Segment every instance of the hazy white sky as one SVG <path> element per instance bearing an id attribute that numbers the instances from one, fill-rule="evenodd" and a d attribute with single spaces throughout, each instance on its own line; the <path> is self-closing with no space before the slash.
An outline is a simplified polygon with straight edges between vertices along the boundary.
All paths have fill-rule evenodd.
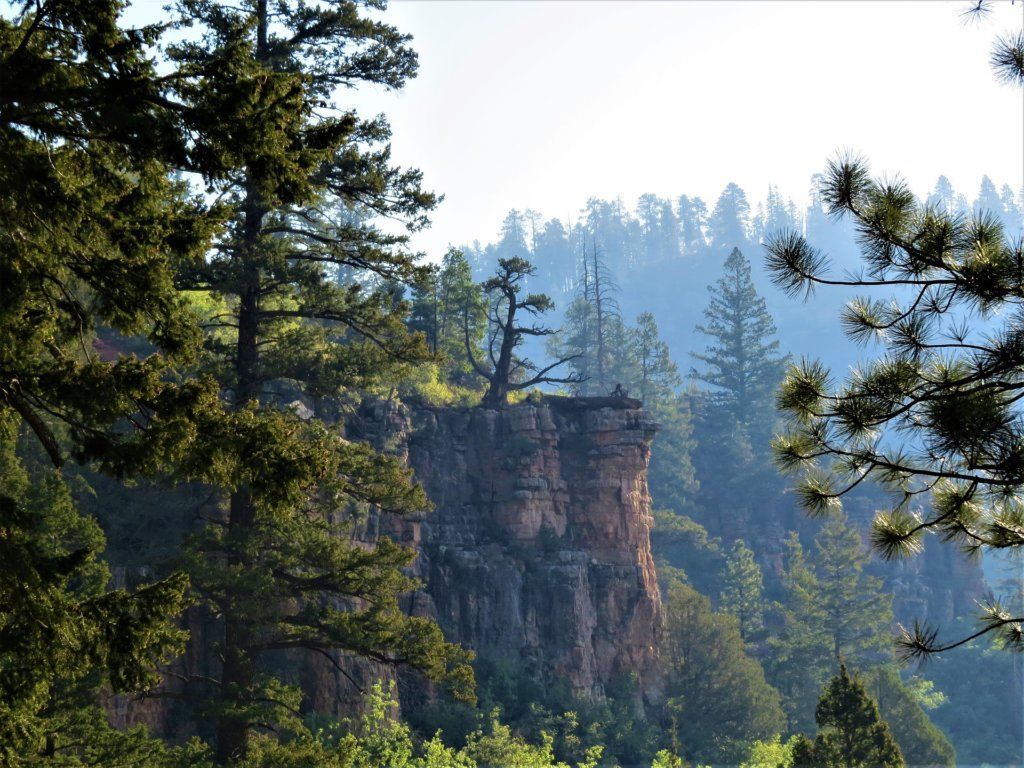
<path id="1" fill-rule="evenodd" d="M 993 38 L 1022 21 L 1022 3 L 1000 2 L 986 21 L 966 25 L 961 17 L 965 2 L 721 0 L 702 2 L 393 0 L 385 17 L 414 36 L 421 72 L 400 94 L 362 93 L 355 102 L 361 110 L 386 112 L 393 124 L 395 160 L 422 168 L 429 187 L 446 195 L 431 230 L 416 239 L 435 258 L 447 244 L 491 239 L 509 207 L 532 207 L 550 216 L 574 216 L 588 196 L 621 197 L 631 205 L 641 193 L 702 195 L 711 205 L 726 182 L 735 180 L 755 199 L 762 199 L 770 182 L 795 199 L 805 200 L 810 178 L 838 148 L 849 147 L 866 154 L 876 171 L 903 174 L 920 194 L 927 191 L 941 172 L 972 197 L 983 173 L 1018 190 L 1022 184 L 1022 95 L 994 81 L 987 61 Z"/>
<path id="2" fill-rule="evenodd" d="M 972 198 L 984 173 L 1019 190 L 1024 182 L 1024 104 L 1021 92 L 995 82 L 987 61 L 994 37 L 1024 23 L 1024 0 L 998 0 L 991 15 L 979 23 L 964 23 L 965 0 L 681 0 L 657 2 L 605 0 L 393 0 L 383 17 L 414 37 L 421 74 L 398 93 L 367 89 L 340 94 L 342 107 L 355 106 L 364 114 L 384 112 L 392 122 L 395 161 L 423 169 L 427 187 L 446 195 L 429 231 L 416 236 L 415 244 L 437 259 L 447 245 L 493 238 L 507 209 L 532 207 L 549 216 L 575 217 L 588 196 L 621 197 L 630 205 L 645 191 L 662 195 L 699 194 L 711 205 L 727 181 L 737 181 L 754 201 L 764 198 L 769 182 L 803 204 L 811 177 L 838 148 L 853 148 L 868 157 L 876 171 L 904 175 L 920 195 L 928 191 L 942 172 Z M 129 19 L 152 20 L 165 0 L 133 0 Z"/>

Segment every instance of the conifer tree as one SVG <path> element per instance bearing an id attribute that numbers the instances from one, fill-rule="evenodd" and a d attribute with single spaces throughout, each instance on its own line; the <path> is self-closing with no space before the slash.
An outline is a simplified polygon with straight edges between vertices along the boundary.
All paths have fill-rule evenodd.
<path id="1" fill-rule="evenodd" d="M 634 349 L 634 355 L 637 365 L 635 378 L 638 397 L 646 407 L 654 407 L 656 404 L 669 401 L 682 382 L 676 364 L 672 359 L 667 344 L 660 339 L 657 325 L 654 315 L 649 312 L 644 312 L 636 317 L 636 326 L 631 332 Z"/>
<path id="2" fill-rule="evenodd" d="M 902 768 L 906 763 L 888 726 L 879 714 L 878 708 L 856 675 L 852 676 L 847 672 L 846 666 L 842 664 L 839 674 L 832 679 L 823 693 L 816 710 L 816 720 L 820 730 L 813 743 L 805 737 L 796 742 L 793 752 L 793 768 Z"/>
<path id="3" fill-rule="evenodd" d="M 750 218 L 750 207 L 743 190 L 736 183 L 729 182 L 720 195 L 708 220 L 709 239 L 712 246 L 718 252 L 739 249 L 748 244 L 751 229 Z"/>
<path id="4" fill-rule="evenodd" d="M 827 522 L 816 537 L 814 564 L 818 593 L 816 598 L 824 615 L 825 625 L 830 636 L 833 658 L 855 662 L 859 664 L 888 660 L 891 656 L 891 637 L 893 625 L 892 595 L 883 591 L 881 579 L 863 572 L 871 554 L 864 550 L 859 532 L 840 515 Z"/>
<path id="5" fill-rule="evenodd" d="M 751 278 L 750 264 L 738 249 L 734 248 L 725 262 L 723 275 L 714 286 L 709 286 L 709 303 L 704 312 L 706 323 L 697 327 L 697 331 L 711 338 L 713 343 L 702 353 L 693 353 L 694 357 L 706 365 L 703 370 L 691 369 L 691 376 L 712 386 L 712 401 L 739 425 L 749 430 L 756 419 L 764 420 L 764 412 L 772 412 L 771 399 L 775 387 L 782 376 L 785 358 L 778 354 L 778 341 L 773 339 L 775 326 L 762 298 L 758 294 Z"/>
<path id="6" fill-rule="evenodd" d="M 190 291 L 209 291 L 225 300 L 229 312 L 210 320 L 208 369 L 217 373 L 230 419 L 221 428 L 202 434 L 199 455 L 224 491 L 223 517 L 210 524 L 191 544 L 189 564 L 198 596 L 222 621 L 218 649 L 222 664 L 215 684 L 216 760 L 222 764 L 245 760 L 254 723 L 271 723 L 295 702 L 269 677 L 261 661 L 270 652 L 302 650 L 337 664 L 337 652 L 356 653 L 382 662 L 412 664 L 467 696 L 470 673 L 464 652 L 444 643 L 437 625 L 400 609 L 397 597 L 414 583 L 400 573 L 413 554 L 384 537 L 370 549 L 353 541 L 369 509 L 395 514 L 427 508 L 427 501 L 398 461 L 314 418 L 306 422 L 276 395 L 280 379 L 310 398 L 363 391 L 400 376 L 405 366 L 428 359 L 422 337 L 409 333 L 404 323 L 407 306 L 394 300 L 392 284 L 422 281 L 425 275 L 405 246 L 407 235 L 387 233 L 372 225 L 374 215 L 404 220 L 410 230 L 423 226 L 436 198 L 420 188 L 420 173 L 393 168 L 386 143 L 390 131 L 383 119 L 363 120 L 334 101 L 337 89 L 371 83 L 395 89 L 416 73 L 416 56 L 398 30 L 361 12 L 383 4 L 347 2 L 329 6 L 259 0 L 227 6 L 207 0 L 185 0 L 178 5 L 179 21 L 194 32 L 169 50 L 178 67 L 202 74 L 179 89 L 197 113 L 210 115 L 202 136 L 211 153 L 240 170 L 206 177 L 229 207 L 229 225 L 206 260 L 181 275 L 180 283 Z"/>
<path id="7" fill-rule="evenodd" d="M 423 332 L 431 352 L 439 357 L 444 380 L 451 384 L 462 387 L 470 387 L 478 381 L 466 355 L 464 341 L 463 316 L 468 314 L 470 343 L 478 359 L 481 354 L 480 344 L 486 330 L 486 310 L 480 287 L 473 281 L 471 267 L 463 252 L 453 248 L 448 251 L 425 283 L 416 286 L 409 325 L 412 330 Z"/>
<path id="8" fill-rule="evenodd" d="M 784 723 L 778 692 L 765 682 L 763 671 L 757 661 L 745 655 L 737 621 L 733 617 L 713 612 L 709 600 L 681 581 L 674 579 L 669 586 L 665 605 L 666 635 L 663 652 L 667 670 L 667 689 L 670 709 L 675 713 L 679 740 L 687 758 L 704 763 L 738 763 L 750 741 L 771 738 L 782 730 Z"/>
<path id="9" fill-rule="evenodd" d="M 762 627 L 762 608 L 763 580 L 761 571 L 754 558 L 753 553 L 742 540 L 736 540 L 727 556 L 720 602 L 723 611 L 737 619 L 741 638 L 748 643 L 752 634 Z"/>
<path id="10" fill-rule="evenodd" d="M 474 369 L 488 384 L 483 400 L 483 406 L 497 409 L 506 405 L 509 392 L 525 389 L 543 383 L 580 383 L 576 373 L 561 378 L 549 374 L 557 367 L 567 362 L 569 358 L 560 358 L 544 367 L 539 367 L 527 358 L 517 355 L 515 351 L 522 344 L 525 337 L 545 337 L 556 333 L 553 329 L 538 325 L 522 325 L 523 314 L 536 317 L 553 308 L 553 301 L 545 294 L 520 295 L 524 280 L 535 272 L 534 267 L 523 258 L 501 259 L 494 276 L 481 285 L 489 301 L 487 313 L 489 327 L 485 345 L 490 367 L 478 361 L 470 342 L 468 313 L 464 314 L 464 344 L 468 358 Z"/>
<path id="11" fill-rule="evenodd" d="M 793 531 L 786 543 L 783 578 L 782 626 L 768 638 L 765 668 L 768 680 L 780 691 L 791 731 L 807 731 L 814 726 L 814 711 L 819 693 L 827 681 L 836 664 L 825 611 L 819 599 L 819 584 L 811 565 L 806 558 L 798 535 Z"/>
<path id="12" fill-rule="evenodd" d="M 185 115 L 166 98 L 175 73 L 158 75 L 148 52 L 160 28 L 128 29 L 121 26 L 122 3 L 111 0 L 56 1 L 9 5 L 0 21 L 0 229 L 4 232 L 0 253 L 0 764 L 86 764 L 97 754 L 114 764 L 146 765 L 162 748 L 139 731 L 121 734 L 111 729 L 95 703 L 101 685 L 115 692 L 148 690 L 159 681 L 154 666 L 180 650 L 182 635 L 172 625 L 184 604 L 187 579 L 180 573 L 133 590 L 109 589 L 109 574 L 100 557 L 105 545 L 97 524 L 76 511 L 65 477 L 77 461 L 123 476 L 171 472 L 191 442 L 192 424 L 208 411 L 215 388 L 205 381 L 180 382 L 175 368 L 194 359 L 200 339 L 195 317 L 173 283 L 177 268 L 201 260 L 219 218 L 169 178 L 173 169 L 200 161 L 185 136 Z M 96 348 L 98 327 L 110 338 L 143 337 L 145 354 L 101 356 Z"/>
<path id="13" fill-rule="evenodd" d="M 989 213 L 965 218 L 919 204 L 907 185 L 899 180 L 873 181 L 863 160 L 843 156 L 829 164 L 820 192 L 832 215 L 851 218 L 858 230 L 866 272 L 860 277 L 830 274 L 828 258 L 796 232 L 782 233 L 768 243 L 768 265 L 778 285 L 795 294 L 820 285 L 858 287 L 866 292 L 883 293 L 900 288 L 900 299 L 865 295 L 849 302 L 841 319 L 851 339 L 881 343 L 884 353 L 837 385 L 822 364 L 807 360 L 791 372 L 777 399 L 791 419 L 790 430 L 775 443 L 779 464 L 802 477 L 796 490 L 809 513 L 837 508 L 845 494 L 865 481 L 874 480 L 897 493 L 895 505 L 876 514 L 871 541 L 885 557 L 920 552 L 926 532 L 935 531 L 973 551 L 1023 546 L 1017 493 L 1024 483 L 1024 432 L 1017 408 L 1024 358 L 1020 347 L 1021 321 L 1014 309 L 1024 291 L 1021 272 L 1024 256 L 1018 243 L 1007 238 L 997 218 Z M 1022 647 L 1021 618 L 994 604 L 987 606 L 979 632 L 993 633 L 1009 647 Z M 918 624 L 901 638 L 908 655 L 932 652 L 969 641 L 939 642 L 937 629 Z M 964 321 L 976 309 L 995 323 L 980 334 Z M 916 496 L 929 501 L 926 515 L 911 510 L 909 504 Z M 1020 73 L 1019 59 L 1010 54 L 1001 64 Z"/>

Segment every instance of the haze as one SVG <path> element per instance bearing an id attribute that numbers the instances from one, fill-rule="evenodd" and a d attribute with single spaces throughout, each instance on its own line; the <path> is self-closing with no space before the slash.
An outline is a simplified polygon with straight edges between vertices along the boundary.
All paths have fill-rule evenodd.
<path id="1" fill-rule="evenodd" d="M 994 81 L 987 62 L 993 38 L 1021 20 L 1021 7 L 1003 2 L 981 23 L 964 23 L 962 2 L 416 2 L 392 2 L 386 18 L 413 37 L 421 72 L 401 93 L 363 91 L 354 96 L 361 111 L 385 112 L 393 124 L 395 160 L 423 169 L 428 186 L 446 194 L 431 228 L 415 241 L 435 259 L 448 244 L 492 239 L 509 207 L 533 208 L 549 216 L 573 218 L 589 196 L 620 197 L 630 205 L 645 191 L 669 197 L 683 192 L 714 201 L 727 181 L 737 181 L 755 201 L 763 198 L 770 182 L 799 203 L 805 200 L 810 178 L 838 148 L 855 148 L 871 160 L 874 170 L 901 174 L 923 195 L 941 172 L 968 195 L 976 192 L 983 173 L 1018 190 L 1022 185 L 1021 94 Z"/>

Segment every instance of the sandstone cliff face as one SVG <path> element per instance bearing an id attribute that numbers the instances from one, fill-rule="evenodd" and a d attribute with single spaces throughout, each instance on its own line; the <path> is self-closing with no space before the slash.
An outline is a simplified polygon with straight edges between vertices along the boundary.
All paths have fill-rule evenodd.
<path id="1" fill-rule="evenodd" d="M 477 409 L 422 409 L 413 413 L 407 460 L 437 508 L 419 521 L 398 523 L 398 536 L 418 545 L 417 575 L 426 583 L 420 608 L 436 617 L 449 639 L 478 651 L 516 662 L 545 682 L 566 682 L 575 694 L 599 700 L 608 684 L 623 675 L 635 675 L 645 701 L 659 699 L 656 644 L 661 622 L 659 593 L 650 546 L 651 516 L 646 471 L 655 428 L 635 402 L 548 398 L 541 404 L 522 404 L 500 411 Z"/>

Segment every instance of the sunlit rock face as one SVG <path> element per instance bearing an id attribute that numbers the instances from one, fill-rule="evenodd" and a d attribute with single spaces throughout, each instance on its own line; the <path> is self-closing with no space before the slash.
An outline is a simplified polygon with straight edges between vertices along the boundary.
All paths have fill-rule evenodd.
<path id="1" fill-rule="evenodd" d="M 545 681 L 567 683 L 575 694 L 599 700 L 608 685 L 626 676 L 635 676 L 644 701 L 659 698 L 656 641 L 661 626 L 660 601 L 650 545 L 651 512 L 646 473 L 655 426 L 633 400 L 548 398 L 539 403 L 525 403 L 500 411 L 477 409 L 419 409 L 412 416 L 407 459 L 436 508 L 420 520 L 399 522 L 394 533 L 420 548 L 415 572 L 425 582 L 423 609 L 437 618 L 448 638 L 484 654 L 512 660 Z"/>

